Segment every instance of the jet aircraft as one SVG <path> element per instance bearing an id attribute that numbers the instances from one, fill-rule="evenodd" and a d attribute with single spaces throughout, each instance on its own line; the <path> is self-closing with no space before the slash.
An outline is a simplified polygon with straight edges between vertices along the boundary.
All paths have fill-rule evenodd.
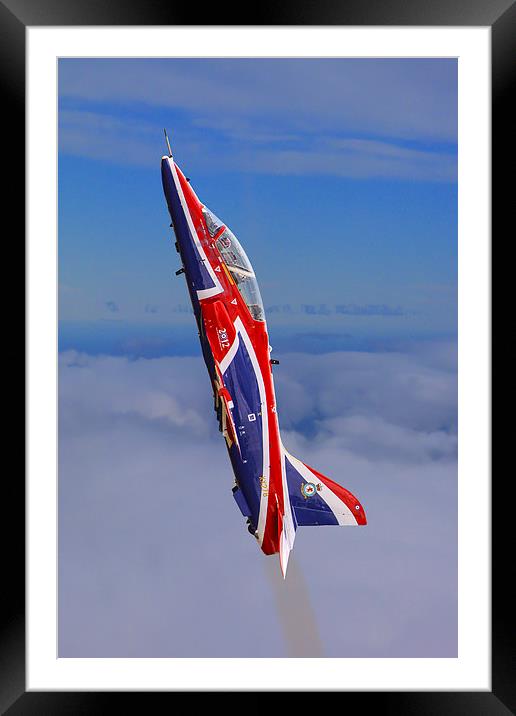
<path id="1" fill-rule="evenodd" d="M 361 503 L 351 492 L 290 454 L 281 441 L 272 369 L 279 361 L 272 359 L 264 308 L 254 270 L 243 248 L 228 226 L 201 202 L 172 156 L 167 136 L 168 154 L 161 158 L 162 182 L 175 236 L 175 245 L 183 266 L 175 274 L 184 274 L 196 320 L 202 352 L 213 387 L 214 407 L 226 444 L 234 474 L 233 496 L 252 533 L 266 555 L 279 553 L 282 572 L 285 577 L 289 554 L 292 549 L 297 528 L 303 526 L 334 525 L 366 525 L 366 515 Z"/>

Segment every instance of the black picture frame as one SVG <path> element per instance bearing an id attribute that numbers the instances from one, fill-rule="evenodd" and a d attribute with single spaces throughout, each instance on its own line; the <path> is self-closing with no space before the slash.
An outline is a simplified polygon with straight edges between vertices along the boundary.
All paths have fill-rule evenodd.
<path id="1" fill-rule="evenodd" d="M 510 90 L 515 85 L 516 4 L 514 0 L 410 0 L 334 0 L 330 3 L 299 0 L 295 3 L 261 2 L 248 17 L 237 9 L 224 12 L 219 3 L 202 7 L 203 25 L 315 25 L 490 26 L 492 31 L 492 229 L 501 242 L 501 228 L 511 226 L 510 218 L 513 183 L 505 180 L 505 166 L 513 168 L 515 119 Z M 15 217 L 19 226 L 23 226 L 25 174 L 24 152 L 25 102 L 25 31 L 27 26 L 104 25 L 196 25 L 197 9 L 191 5 L 178 7 L 169 1 L 152 0 L 0 0 L 0 72 L 3 102 L 2 160 L 9 177 L 8 213 Z M 10 469 L 3 479 L 4 515 L 9 514 L 10 522 L 4 541 L 4 582 L 0 654 L 0 712 L 15 716 L 22 714 L 45 714 L 108 713 L 123 706 L 121 700 L 146 712 L 158 708 L 158 699 L 168 701 L 178 693 L 148 692 L 25 692 L 25 488 L 21 468 Z M 492 691 L 453 692 L 346 692 L 346 708 L 364 708 L 364 704 L 384 714 L 457 714 L 463 715 L 516 713 L 514 621 L 515 589 L 507 581 L 508 545 L 512 545 L 511 504 L 506 498 L 503 479 L 498 476 L 492 487 L 492 543 Z M 13 352 L 14 363 L 22 364 L 19 353 Z"/>

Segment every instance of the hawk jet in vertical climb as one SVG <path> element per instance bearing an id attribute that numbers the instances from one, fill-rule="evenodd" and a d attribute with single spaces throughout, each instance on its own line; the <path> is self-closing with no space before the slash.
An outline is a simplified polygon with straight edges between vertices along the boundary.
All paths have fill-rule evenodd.
<path id="1" fill-rule="evenodd" d="M 168 154 L 161 159 L 162 182 L 182 265 L 177 274 L 184 273 L 197 324 L 202 352 L 213 387 L 214 403 L 221 431 L 225 439 L 235 478 L 233 496 L 247 523 L 249 532 L 254 536 L 265 554 L 279 554 L 283 576 L 298 527 L 322 525 L 366 525 L 364 508 L 352 493 L 290 454 L 283 445 L 280 435 L 272 369 L 279 362 L 272 359 L 263 304 L 253 268 L 242 246 L 229 228 L 200 201 L 172 156 L 167 138 Z"/>

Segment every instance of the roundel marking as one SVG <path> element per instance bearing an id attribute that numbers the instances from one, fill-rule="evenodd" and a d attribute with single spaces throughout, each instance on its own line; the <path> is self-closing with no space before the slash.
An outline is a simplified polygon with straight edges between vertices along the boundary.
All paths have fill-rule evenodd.
<path id="1" fill-rule="evenodd" d="M 308 498 L 316 494 L 316 485 L 313 483 L 309 482 L 307 483 L 302 483 L 301 487 L 301 491 L 304 497 Z"/>

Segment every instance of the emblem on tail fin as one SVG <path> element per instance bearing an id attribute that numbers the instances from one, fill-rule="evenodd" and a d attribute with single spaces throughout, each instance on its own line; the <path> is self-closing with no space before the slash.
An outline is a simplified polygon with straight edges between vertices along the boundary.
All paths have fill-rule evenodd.
<path id="1" fill-rule="evenodd" d="M 315 484 L 311 482 L 307 483 L 302 482 L 301 485 L 301 492 L 303 496 L 307 499 L 311 497 L 316 494 L 317 488 Z"/>

